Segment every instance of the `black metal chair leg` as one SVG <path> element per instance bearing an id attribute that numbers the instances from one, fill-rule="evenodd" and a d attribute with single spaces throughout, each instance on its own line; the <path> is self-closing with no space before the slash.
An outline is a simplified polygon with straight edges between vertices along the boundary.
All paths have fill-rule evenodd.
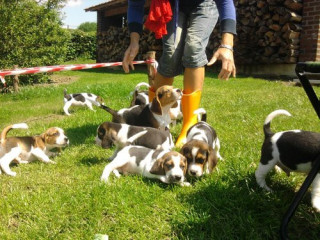
<path id="1" fill-rule="evenodd" d="M 311 85 L 309 80 L 305 74 L 300 72 L 297 72 L 297 75 L 308 97 L 315 111 L 318 116 L 319 119 L 320 117 L 320 101 L 319 101 L 317 96 L 312 86 Z"/>
<path id="2" fill-rule="evenodd" d="M 287 226 L 296 209 L 300 203 L 303 197 L 318 173 L 320 169 L 320 156 L 318 156 L 316 160 L 314 165 L 297 193 L 283 218 L 280 229 L 281 237 L 281 239 L 285 240 L 289 239 L 287 233 Z"/>

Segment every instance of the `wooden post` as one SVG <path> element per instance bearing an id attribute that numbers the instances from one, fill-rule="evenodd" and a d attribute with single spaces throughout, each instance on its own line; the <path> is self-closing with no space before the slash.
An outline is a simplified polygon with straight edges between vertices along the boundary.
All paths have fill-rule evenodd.
<path id="1" fill-rule="evenodd" d="M 155 77 L 157 70 L 155 66 L 155 64 L 149 63 L 147 65 L 148 75 L 148 79 L 150 87 L 151 86 L 153 86 Z M 148 51 L 145 56 L 146 60 L 155 60 L 156 58 L 156 51 Z"/>
<path id="2" fill-rule="evenodd" d="M 13 81 L 14 92 L 18 92 L 19 90 L 19 80 L 18 75 L 15 75 Z M 14 65 L 14 69 L 17 69 L 18 67 L 18 65 Z"/>

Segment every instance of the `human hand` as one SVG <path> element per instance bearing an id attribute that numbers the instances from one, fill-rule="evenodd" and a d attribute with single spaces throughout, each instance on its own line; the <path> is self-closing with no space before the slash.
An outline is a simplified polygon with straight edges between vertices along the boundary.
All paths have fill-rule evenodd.
<path id="1" fill-rule="evenodd" d="M 133 71 L 134 69 L 133 61 L 137 54 L 138 54 L 139 48 L 139 39 L 140 37 L 138 33 L 134 33 L 134 32 L 130 34 L 130 44 L 126 51 L 125 52 L 124 57 L 122 62 L 122 66 L 125 73 L 129 73 L 130 72 L 130 66 Z"/>
<path id="2" fill-rule="evenodd" d="M 236 69 L 234 61 L 233 51 L 227 48 L 218 48 L 218 50 L 216 51 L 207 65 L 210 66 L 214 64 L 217 60 L 221 60 L 222 62 L 222 67 L 220 72 L 218 76 L 219 79 L 225 80 L 229 80 L 230 75 L 232 74 L 233 77 L 236 77 Z"/>

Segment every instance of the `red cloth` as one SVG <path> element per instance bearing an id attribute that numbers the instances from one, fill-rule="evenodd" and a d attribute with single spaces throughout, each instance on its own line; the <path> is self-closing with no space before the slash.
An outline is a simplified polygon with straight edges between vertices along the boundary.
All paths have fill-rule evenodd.
<path id="1" fill-rule="evenodd" d="M 152 0 L 151 3 L 148 16 L 145 25 L 146 28 L 155 33 L 155 38 L 159 39 L 163 37 L 162 36 L 167 34 L 166 23 L 170 21 L 172 18 L 172 11 L 171 6 L 169 0 Z"/>

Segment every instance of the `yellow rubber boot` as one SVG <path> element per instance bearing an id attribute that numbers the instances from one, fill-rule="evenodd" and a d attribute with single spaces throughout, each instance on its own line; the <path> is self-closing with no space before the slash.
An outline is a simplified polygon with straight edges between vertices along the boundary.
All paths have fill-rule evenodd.
<path id="1" fill-rule="evenodd" d="M 181 101 L 182 110 L 183 118 L 183 123 L 181 132 L 176 142 L 176 147 L 182 147 L 182 146 L 186 141 L 186 136 L 188 129 L 196 123 L 198 122 L 197 116 L 198 115 L 194 114 L 194 111 L 199 108 L 201 97 L 201 90 L 198 90 L 190 94 L 183 94 Z"/>
<path id="2" fill-rule="evenodd" d="M 155 96 L 155 92 L 153 88 L 151 86 L 148 91 L 149 102 L 153 102 L 152 101 Z"/>

